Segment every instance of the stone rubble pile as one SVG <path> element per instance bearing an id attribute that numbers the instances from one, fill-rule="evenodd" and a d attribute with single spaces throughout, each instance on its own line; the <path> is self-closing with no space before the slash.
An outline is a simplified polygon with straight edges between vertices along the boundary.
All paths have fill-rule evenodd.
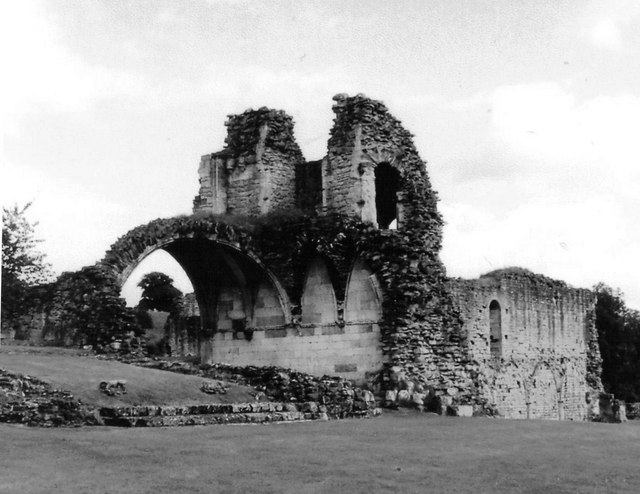
<path id="1" fill-rule="evenodd" d="M 72 394 L 66 391 L 52 389 L 50 385 L 32 377 L 16 374 L 0 369 L 0 422 L 25 424 L 31 426 L 55 427 L 64 426 L 79 426 L 85 424 L 95 424 L 96 420 L 93 411 L 74 398 Z"/>
<path id="2" fill-rule="evenodd" d="M 99 385 L 99 390 L 103 393 L 109 396 L 119 396 L 127 393 L 126 388 L 126 381 L 122 380 L 111 380 L 109 381 L 102 381 Z"/>
<path id="3" fill-rule="evenodd" d="M 389 408 L 396 408 L 400 407 L 411 408 L 415 408 L 421 411 L 426 411 L 433 412 L 444 415 L 469 417 L 474 414 L 474 406 L 467 404 L 460 404 L 455 402 L 455 398 L 459 392 L 457 388 L 452 387 L 447 389 L 446 394 L 438 394 L 434 388 L 430 386 L 426 386 L 418 381 L 408 378 L 401 368 L 396 366 L 391 368 L 388 375 L 392 389 L 386 390 L 384 405 Z"/>
<path id="4" fill-rule="evenodd" d="M 254 366 L 238 367 L 225 364 L 206 364 L 201 367 L 204 376 L 227 380 L 251 386 L 262 392 L 271 400 L 289 403 L 316 403 L 325 409 L 329 418 L 342 418 L 373 415 L 376 407 L 375 397 L 371 391 L 356 387 L 348 379 L 332 376 L 318 377 L 288 369 L 276 367 L 258 367 Z"/>
<path id="5" fill-rule="evenodd" d="M 223 382 L 219 381 L 211 381 L 209 382 L 203 382 L 200 388 L 201 391 L 207 394 L 226 394 L 229 386 L 225 386 Z"/>

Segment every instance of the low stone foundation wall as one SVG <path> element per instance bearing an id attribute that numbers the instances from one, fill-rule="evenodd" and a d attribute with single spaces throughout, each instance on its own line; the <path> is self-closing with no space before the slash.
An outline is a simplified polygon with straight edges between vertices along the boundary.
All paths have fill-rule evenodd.
<path id="1" fill-rule="evenodd" d="M 124 356 L 119 358 L 120 361 L 144 367 L 170 371 L 251 386 L 263 393 L 266 398 L 275 402 L 294 404 L 313 402 L 325 407 L 329 418 L 342 418 L 355 416 L 362 412 L 371 413 L 376 407 L 376 400 L 372 391 L 355 386 L 350 380 L 336 376 L 327 376 L 319 377 L 281 367 L 237 366 L 226 364 L 207 364 L 199 365 L 186 362 L 172 362 L 156 358 L 128 358 Z"/>
<path id="2" fill-rule="evenodd" d="M 258 402 L 254 403 L 230 404 L 215 404 L 184 406 L 150 406 L 103 408 L 99 411 L 105 425 L 135 427 L 180 426 L 195 425 L 271 423 L 307 420 L 329 420 L 328 408 L 315 402 L 308 402 L 299 404 L 291 403 Z M 373 417 L 381 412 L 377 409 L 370 410 L 354 410 L 347 415 L 350 417 Z"/>
<path id="3" fill-rule="evenodd" d="M 92 425 L 98 423 L 94 411 L 74 398 L 72 394 L 66 391 L 54 389 L 48 384 L 32 377 L 16 374 L 0 369 L 0 422 L 49 427 Z"/>
<path id="4" fill-rule="evenodd" d="M 380 413 L 370 392 L 352 388 L 348 382 L 340 382 L 340 378 L 329 378 L 314 387 L 309 380 L 314 378 L 296 373 L 292 375 L 280 369 L 275 377 L 272 369 L 248 369 L 246 378 L 233 372 L 233 369 L 208 369 L 213 374 L 235 376 L 237 382 L 270 382 L 270 387 L 262 386 L 271 396 L 288 397 L 287 402 L 221 403 L 175 406 L 139 406 L 103 407 L 97 410 L 83 404 L 67 391 L 52 389 L 50 385 L 32 377 L 15 374 L 0 369 L 0 422 L 50 427 L 57 426 L 106 425 L 113 426 L 142 427 L 256 423 L 263 423 L 376 416 Z M 187 369 L 182 366 L 173 366 L 181 369 L 183 373 L 206 375 L 206 370 L 193 370 L 186 364 Z M 298 399 L 311 394 L 319 399 L 314 401 Z M 284 382 L 289 382 L 291 392 L 285 391 Z"/>

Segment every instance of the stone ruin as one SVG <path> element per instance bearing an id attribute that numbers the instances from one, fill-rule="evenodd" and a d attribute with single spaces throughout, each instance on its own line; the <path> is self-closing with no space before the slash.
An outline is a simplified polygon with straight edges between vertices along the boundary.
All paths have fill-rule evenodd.
<path id="1" fill-rule="evenodd" d="M 601 364 L 593 316 L 594 294 L 519 268 L 494 271 L 475 280 L 449 279 L 439 258 L 443 221 L 437 210 L 437 196 L 430 184 L 425 163 L 419 156 L 410 135 L 384 105 L 365 96 L 335 96 L 335 119 L 324 159 L 307 162 L 294 138 L 292 118 L 284 112 L 263 108 L 229 116 L 224 150 L 202 156 L 198 171 L 200 188 L 193 204 L 194 216 L 159 220 L 132 230 L 114 244 L 102 263 L 114 270 L 122 284 L 138 263 L 154 250 L 165 249 L 182 265 L 194 287 L 199 324 L 187 333 L 175 330 L 171 340 L 175 351 L 196 352 L 204 363 L 226 363 L 236 366 L 278 366 L 312 374 L 342 376 L 372 390 L 390 406 L 404 405 L 457 415 L 489 414 L 512 418 L 587 419 L 597 414 Z"/>

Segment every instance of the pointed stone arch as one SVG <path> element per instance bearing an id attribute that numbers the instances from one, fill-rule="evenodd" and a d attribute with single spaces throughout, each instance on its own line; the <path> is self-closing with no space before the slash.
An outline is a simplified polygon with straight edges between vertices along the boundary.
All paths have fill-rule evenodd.
<path id="1" fill-rule="evenodd" d="M 362 258 L 358 257 L 355 261 L 351 270 L 347 283 L 347 287 L 344 306 L 344 318 L 345 322 L 377 322 L 381 320 L 382 316 L 382 292 L 378 281 L 376 277 L 371 271 Z"/>
<path id="2" fill-rule="evenodd" d="M 338 319 L 336 298 L 332 282 L 326 262 L 322 257 L 316 256 L 308 261 L 301 301 L 301 324 L 326 324 L 335 323 Z"/>
<path id="3" fill-rule="evenodd" d="M 260 294 L 268 292 L 277 299 L 279 317 L 270 314 L 282 324 L 291 323 L 291 305 L 284 289 L 277 279 L 254 254 L 244 247 L 246 235 L 225 224 L 190 218 L 175 218 L 167 220 L 158 220 L 132 230 L 119 239 L 110 249 L 101 263 L 111 269 L 121 286 L 139 263 L 154 251 L 162 249 L 170 254 L 184 270 L 192 283 L 200 310 L 202 327 L 206 335 L 216 332 L 221 321 L 218 306 L 220 299 L 228 301 L 231 293 L 240 294 L 238 307 L 225 309 L 231 320 L 243 320 L 242 326 L 250 326 L 256 323 L 254 305 Z"/>

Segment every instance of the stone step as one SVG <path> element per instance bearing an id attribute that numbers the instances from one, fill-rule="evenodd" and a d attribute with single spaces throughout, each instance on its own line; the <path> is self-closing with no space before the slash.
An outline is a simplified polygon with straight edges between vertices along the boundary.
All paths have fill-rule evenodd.
<path id="1" fill-rule="evenodd" d="M 254 402 L 250 403 L 222 403 L 170 406 L 134 406 L 112 407 L 104 407 L 99 410 L 102 417 L 116 418 L 124 416 L 140 417 L 155 416 L 205 415 L 220 414 L 261 413 L 286 412 L 318 412 L 319 406 L 314 402 L 299 403 Z"/>
<path id="2" fill-rule="evenodd" d="M 314 402 L 293 403 L 255 402 L 257 403 L 211 404 L 204 404 L 184 406 L 141 406 L 119 407 L 103 407 L 99 411 L 103 424 L 111 426 L 134 427 L 151 427 L 226 424 L 249 424 L 283 422 L 310 420 L 328 420 L 327 408 Z M 378 414 L 380 410 L 355 411 L 350 413 L 348 417 L 370 417 Z"/>
<path id="3" fill-rule="evenodd" d="M 171 415 L 149 416 L 135 416 L 107 417 L 103 419 L 105 425 L 109 426 L 132 427 L 156 427 L 179 426 L 207 425 L 228 424 L 256 424 L 280 422 L 286 422 L 318 419 L 322 415 L 326 418 L 326 414 L 318 414 L 314 414 L 299 412 L 279 412 L 263 413 L 258 412 L 252 413 L 210 414 Z"/>

